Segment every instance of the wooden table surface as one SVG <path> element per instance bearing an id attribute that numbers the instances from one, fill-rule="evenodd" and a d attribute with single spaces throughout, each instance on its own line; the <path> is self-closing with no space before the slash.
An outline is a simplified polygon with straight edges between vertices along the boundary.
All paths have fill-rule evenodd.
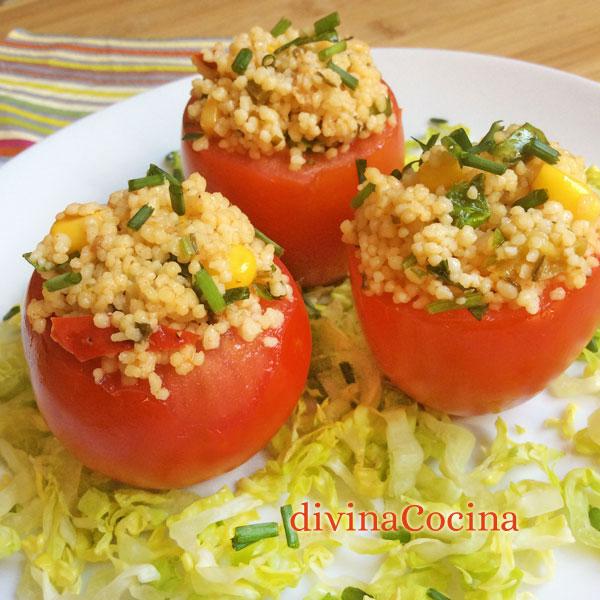
<path id="1" fill-rule="evenodd" d="M 38 33 L 126 37 L 229 36 L 256 23 L 269 27 L 284 15 L 301 25 L 309 25 L 318 17 L 338 8 L 342 19 L 342 30 L 362 38 L 374 46 L 402 46 L 447 48 L 508 56 L 551 66 L 600 81 L 600 0 L 397 0 L 348 0 L 344 2 L 304 0 L 54 0 L 0 0 L 0 38 L 13 28 L 25 28 Z"/>

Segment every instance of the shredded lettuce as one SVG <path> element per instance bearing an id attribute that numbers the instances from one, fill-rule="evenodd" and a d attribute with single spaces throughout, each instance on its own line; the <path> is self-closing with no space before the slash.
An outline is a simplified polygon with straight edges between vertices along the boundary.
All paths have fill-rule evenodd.
<path id="1" fill-rule="evenodd" d="M 377 600 L 397 599 L 423 600 L 430 589 L 468 600 L 516 598 L 522 585 L 545 582 L 553 573 L 552 549 L 578 540 L 597 547 L 600 537 L 589 521 L 589 506 L 600 506 L 600 480 L 592 470 L 575 470 L 562 482 L 552 468 L 562 453 L 541 444 L 511 440 L 505 421 L 497 419 L 495 440 L 482 450 L 470 430 L 444 415 L 424 410 L 382 378 L 363 339 L 353 307 L 349 283 L 338 286 L 313 290 L 306 297 L 321 318 L 312 319 L 314 349 L 308 383 L 291 419 L 272 440 L 266 465 L 249 477 L 239 480 L 235 490 L 225 487 L 205 498 L 185 489 L 156 493 L 126 487 L 83 468 L 51 435 L 36 407 L 20 345 L 18 318 L 0 325 L 0 559 L 21 551 L 26 558 L 17 595 L 22 600 L 128 599 L 151 600 L 249 599 L 277 598 L 283 591 L 308 581 L 311 588 L 302 594 L 309 600 L 339 599 L 346 588 L 358 588 Z M 340 517 L 351 500 L 357 510 L 400 513 L 404 505 L 417 504 L 439 513 L 492 511 L 517 514 L 519 531 L 412 532 L 407 543 L 347 530 L 300 532 L 300 549 L 288 548 L 284 535 L 260 541 L 236 552 L 230 542 L 236 527 L 273 517 L 281 504 L 291 503 L 296 511 L 304 501 L 321 503 L 322 509 Z M 376 566 L 350 574 L 334 575 L 341 548 Z M 585 443 L 600 448 L 600 411 L 588 424 Z M 537 478 L 516 480 L 516 468 L 535 467 Z M 412 515 L 409 524 L 419 526 L 424 517 Z"/>

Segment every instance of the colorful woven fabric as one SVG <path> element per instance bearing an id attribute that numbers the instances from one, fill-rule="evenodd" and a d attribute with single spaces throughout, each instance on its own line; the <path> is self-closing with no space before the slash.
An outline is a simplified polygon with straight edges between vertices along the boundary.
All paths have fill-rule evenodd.
<path id="1" fill-rule="evenodd" d="M 179 39 L 153 40 L 76 37 L 34 34 L 23 30 L 13 30 L 0 45 L 0 163 L 44 137 L 80 118 L 113 103 L 153 87 L 193 73 L 190 55 L 215 41 L 206 39 Z"/>

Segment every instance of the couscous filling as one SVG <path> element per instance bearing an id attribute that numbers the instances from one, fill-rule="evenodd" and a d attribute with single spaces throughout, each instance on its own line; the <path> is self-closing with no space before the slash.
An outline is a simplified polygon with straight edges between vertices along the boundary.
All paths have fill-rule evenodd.
<path id="1" fill-rule="evenodd" d="M 525 308 L 532 315 L 540 311 L 545 293 L 551 302 L 564 299 L 568 289 L 582 288 L 594 268 L 598 266 L 600 201 L 597 191 L 588 183 L 583 159 L 547 141 L 542 132 L 528 124 L 503 128 L 496 122 L 485 137 L 475 146 L 462 128 L 439 140 L 434 136 L 425 144 L 417 166 L 412 165 L 390 176 L 368 167 L 364 173 L 365 180 L 354 202 L 355 218 L 342 223 L 343 240 L 356 247 L 366 295 L 391 294 L 395 303 L 408 303 L 433 313 L 466 307 L 479 319 L 488 311 L 506 305 Z"/>
<path id="2" fill-rule="evenodd" d="M 316 22 L 311 30 L 301 32 L 283 18 L 270 32 L 257 27 L 236 36 L 230 44 L 219 42 L 194 59 L 203 78 L 193 81 L 192 100 L 187 113 L 199 126 L 198 138 L 192 143 L 195 151 L 203 151 L 215 142 L 223 149 L 245 153 L 255 159 L 288 149 L 290 158 L 290 169 L 297 170 L 309 160 L 309 153 L 325 154 L 329 159 L 347 151 L 353 140 L 382 132 L 387 124 L 395 125 L 396 120 L 388 90 L 373 62 L 369 46 L 360 40 L 339 37 L 336 28 L 340 23 L 336 12 Z"/>
<path id="3" fill-rule="evenodd" d="M 246 216 L 219 193 L 207 193 L 204 179 L 197 172 L 181 182 L 152 166 L 148 176 L 129 182 L 129 191 L 117 191 L 110 196 L 107 204 L 72 204 L 59 214 L 50 232 L 27 257 L 44 279 L 43 298 L 31 301 L 26 313 L 35 331 L 44 332 L 51 316 L 93 315 L 93 325 L 98 328 L 115 328 L 111 338 L 113 342 L 132 341 L 131 348 L 103 360 L 93 374 L 99 384 L 107 373 L 120 372 L 124 383 L 147 379 L 153 396 L 164 401 L 169 395 L 156 371 L 156 365 L 169 364 L 182 376 L 204 363 L 205 352 L 219 347 L 221 336 L 233 328 L 243 340 L 250 342 L 261 336 L 265 347 L 279 343 L 268 331 L 280 327 L 284 317 L 282 312 L 272 306 L 262 308 L 261 299 L 291 298 L 292 290 L 288 278 L 274 262 L 275 246 L 254 228 Z M 193 334 L 198 342 L 186 344 L 172 351 L 153 351 L 149 339 L 161 326 Z"/>

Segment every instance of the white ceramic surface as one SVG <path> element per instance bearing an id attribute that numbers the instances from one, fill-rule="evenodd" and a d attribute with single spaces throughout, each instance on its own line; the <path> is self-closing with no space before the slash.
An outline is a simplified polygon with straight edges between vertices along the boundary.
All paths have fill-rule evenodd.
<path id="1" fill-rule="evenodd" d="M 127 179 L 144 174 L 148 163 L 155 162 L 179 145 L 180 117 L 188 96 L 189 79 L 183 79 L 113 106 L 80 121 L 33 147 L 0 168 L 0 198 L 4 216 L 0 223 L 0 271 L 3 281 L 1 308 L 21 301 L 31 269 L 19 255 L 31 249 L 47 231 L 52 218 L 65 204 L 75 201 L 105 201 L 111 191 L 125 186 Z M 573 75 L 527 63 L 495 57 L 448 51 L 416 49 L 376 49 L 374 53 L 376 61 L 403 109 L 406 135 L 418 135 L 423 132 L 429 117 L 445 117 L 451 122 L 468 124 L 475 135 L 482 134 L 493 120 L 502 119 L 508 123 L 530 121 L 571 150 L 585 156 L 589 162 L 600 164 L 600 84 Z M 553 581 L 533 590 L 540 600 L 561 600 L 566 597 L 595 597 L 600 581 L 597 556 L 575 546 L 556 552 L 557 572 Z M 503 414 L 508 423 L 526 425 L 528 433 L 523 437 L 560 447 L 562 443 L 554 431 L 544 430 L 542 424 L 545 418 L 560 415 L 566 403 L 543 393 L 527 403 Z M 0 564 L 0 598 L 7 600 L 14 597 L 20 559 L 14 557 Z M 203 492 L 212 492 L 226 482 L 232 484 L 243 474 L 250 473 L 261 464 L 262 458 L 258 455 L 237 470 L 196 488 Z M 370 556 L 357 560 L 344 555 L 338 562 L 337 574 L 355 572 L 367 577 L 376 567 Z M 495 416 L 464 420 L 484 443 L 493 436 Z M 581 398 L 576 402 L 580 405 L 579 426 L 584 426 L 586 415 L 599 404 L 597 398 Z M 579 463 L 574 458 L 568 457 L 559 465 L 562 471 Z M 302 598 L 301 588 L 283 594 L 285 599 Z"/>

